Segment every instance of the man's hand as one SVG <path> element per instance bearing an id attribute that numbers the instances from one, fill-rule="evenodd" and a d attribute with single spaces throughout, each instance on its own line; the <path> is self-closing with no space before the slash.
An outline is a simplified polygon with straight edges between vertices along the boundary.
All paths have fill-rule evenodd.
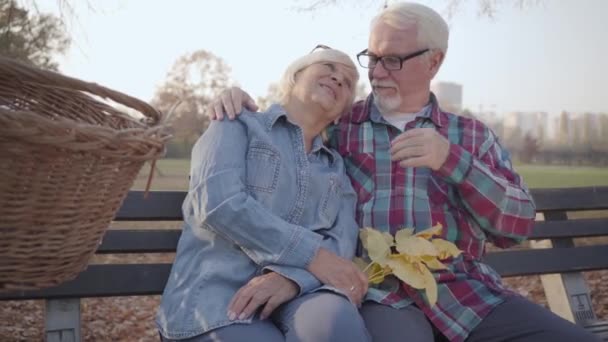
<path id="1" fill-rule="evenodd" d="M 368 288 L 368 280 L 366 275 L 361 271 L 357 267 L 352 261 L 342 258 L 320 247 L 312 262 L 308 265 L 308 270 L 324 284 L 329 285 L 341 290 L 355 305 L 360 306 Z"/>
<path id="2" fill-rule="evenodd" d="M 261 313 L 260 318 L 265 319 L 280 305 L 292 299 L 298 294 L 299 290 L 298 286 L 292 281 L 277 273 L 271 272 L 251 279 L 245 286 L 241 287 L 233 297 L 228 307 L 228 316 L 230 320 L 240 319 L 244 319 L 253 315 L 258 308 L 264 305 L 264 309 Z"/>
<path id="3" fill-rule="evenodd" d="M 396 161 L 403 167 L 428 167 L 435 171 L 441 168 L 445 162 L 449 154 L 450 142 L 433 128 L 416 128 L 407 131 L 401 134 L 392 141 L 390 150 L 391 156 L 391 160 Z"/>
<path id="4" fill-rule="evenodd" d="M 238 87 L 232 87 L 223 91 L 207 108 L 207 114 L 210 120 L 222 120 L 225 113 L 231 121 L 235 119 L 237 114 L 240 114 L 243 106 L 250 111 L 257 111 L 258 107 L 253 99 L 248 94 Z"/>

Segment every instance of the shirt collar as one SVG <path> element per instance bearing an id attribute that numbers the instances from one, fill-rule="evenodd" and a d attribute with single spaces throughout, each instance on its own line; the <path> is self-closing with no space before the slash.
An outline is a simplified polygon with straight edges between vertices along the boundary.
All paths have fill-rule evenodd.
<path id="1" fill-rule="evenodd" d="M 284 117 L 288 121 L 287 112 L 281 105 L 277 104 L 272 104 L 265 113 L 268 115 L 264 115 L 265 125 L 268 131 L 270 131 L 280 118 Z M 330 159 L 330 164 L 334 162 L 336 157 L 333 151 L 324 144 L 323 139 L 320 134 L 314 138 L 312 146 L 311 153 L 316 153 L 322 151 L 328 155 Z"/>
<path id="2" fill-rule="evenodd" d="M 361 123 L 367 120 L 378 123 L 389 124 L 382 116 L 381 112 L 374 103 L 373 98 L 373 94 L 370 94 L 365 101 L 363 107 L 358 107 L 365 110 L 354 111 L 351 115 L 351 121 L 355 123 Z M 440 108 L 435 95 L 431 92 L 428 104 L 421 112 L 417 113 L 416 117 L 426 118 L 430 120 L 438 127 L 442 127 L 445 121 L 444 114 Z"/>
<path id="3" fill-rule="evenodd" d="M 310 152 L 311 154 L 324 153 L 328 156 L 329 161 L 329 165 L 333 165 L 336 159 L 336 155 L 335 154 L 336 152 L 331 149 L 325 144 L 321 135 L 317 135 L 314 139 L 312 143 L 311 151 Z"/>
<path id="4" fill-rule="evenodd" d="M 438 103 L 436 96 L 431 91 L 429 102 L 429 109 L 419 116 L 428 118 L 438 127 L 442 127 L 445 121 L 445 113 L 441 109 Z"/>
<path id="5" fill-rule="evenodd" d="M 265 116 L 264 114 L 265 125 L 268 131 L 270 131 L 279 118 L 283 117 L 287 118 L 287 113 L 283 107 L 281 105 L 277 104 L 272 104 L 267 110 Z"/>
<path id="6" fill-rule="evenodd" d="M 325 144 L 321 135 L 319 135 L 314 138 L 311 150 L 312 153 L 316 153 L 320 151 L 322 151 L 326 153 L 331 156 L 333 163 L 333 158 L 335 158 L 333 151 L 328 147 Z"/>

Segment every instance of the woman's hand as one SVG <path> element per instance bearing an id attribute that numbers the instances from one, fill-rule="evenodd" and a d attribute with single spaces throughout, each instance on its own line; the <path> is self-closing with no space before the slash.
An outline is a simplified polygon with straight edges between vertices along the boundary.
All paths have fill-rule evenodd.
<path id="1" fill-rule="evenodd" d="M 308 270 L 324 284 L 329 285 L 341 290 L 355 305 L 360 306 L 368 288 L 368 281 L 367 277 L 352 261 L 342 258 L 323 248 L 320 248 L 312 262 L 308 265 Z"/>
<path id="2" fill-rule="evenodd" d="M 223 91 L 222 91 L 218 98 L 212 101 L 207 110 L 207 114 L 210 120 L 222 120 L 225 113 L 230 120 L 235 119 L 237 114 L 240 114 L 243 106 L 250 111 L 254 111 L 258 110 L 258 107 L 253 99 L 248 94 L 238 87 L 231 87 Z"/>
<path id="3" fill-rule="evenodd" d="M 230 320 L 240 319 L 241 320 L 251 316 L 259 307 L 264 306 L 264 308 L 260 315 L 260 319 L 266 319 L 280 305 L 296 297 L 299 291 L 299 287 L 292 281 L 277 273 L 271 272 L 251 279 L 245 286 L 241 287 L 233 297 L 228 307 L 228 316 Z"/>

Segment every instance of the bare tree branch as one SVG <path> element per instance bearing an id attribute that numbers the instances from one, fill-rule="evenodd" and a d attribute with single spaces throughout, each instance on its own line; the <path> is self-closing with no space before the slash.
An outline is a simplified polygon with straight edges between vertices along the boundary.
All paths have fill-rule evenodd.
<path id="1" fill-rule="evenodd" d="M 463 6 L 471 1 L 475 1 L 477 4 L 477 14 L 482 17 L 494 18 L 502 6 L 510 5 L 523 10 L 531 7 L 538 6 L 544 2 L 544 0 L 445 0 L 446 6 L 444 11 L 445 15 L 448 19 L 453 18 L 455 14 L 462 10 Z M 310 1 L 304 0 L 297 1 L 307 3 L 306 5 L 296 6 L 294 7 L 297 12 L 314 12 L 330 6 L 336 6 L 342 4 L 356 5 L 360 4 L 360 0 L 314 0 Z M 390 3 L 395 1 L 383 0 L 370 0 L 372 2 L 385 7 Z"/>
<path id="2" fill-rule="evenodd" d="M 66 28 L 68 34 L 73 38 L 72 40 L 75 46 L 84 54 L 84 50 L 79 46 L 77 37 L 80 33 L 86 41 L 86 31 L 85 26 L 81 21 L 78 13 L 82 13 L 83 6 L 88 12 L 105 14 L 107 12 L 100 8 L 108 2 L 87 0 L 55 0 L 59 20 L 62 26 Z M 43 0 L 13 0 L 24 8 L 38 15 L 42 15 L 38 5 Z"/>
<path id="3" fill-rule="evenodd" d="M 64 27 L 59 18 L 48 14 L 33 14 L 25 8 L 19 6 L 17 2 L 13 0 L 0 0 L 0 54 L 23 61 L 45 68 L 54 70 L 58 70 L 58 63 L 53 59 L 57 55 L 65 53 L 70 44 L 70 39 L 66 32 Z"/>
<path id="4" fill-rule="evenodd" d="M 521 10 L 532 7 L 540 5 L 544 0 L 478 0 L 478 15 L 483 17 L 484 16 L 490 18 L 495 18 L 497 14 L 502 6 L 510 5 Z M 461 0 L 450 0 L 455 1 L 462 2 Z"/>
<path id="5" fill-rule="evenodd" d="M 311 4 L 303 6 L 296 6 L 294 7 L 296 11 L 301 12 L 310 12 L 315 11 L 321 8 L 336 4 L 337 0 L 316 0 L 311 3 Z"/>
<path id="6" fill-rule="evenodd" d="M 293 0 L 296 2 L 305 4 L 293 6 L 292 9 L 297 12 L 304 13 L 308 12 L 311 13 L 333 6 L 347 5 L 350 7 L 356 6 L 362 8 L 368 8 L 372 5 L 380 5 L 386 7 L 389 2 L 388 0 L 341 0 Z"/>

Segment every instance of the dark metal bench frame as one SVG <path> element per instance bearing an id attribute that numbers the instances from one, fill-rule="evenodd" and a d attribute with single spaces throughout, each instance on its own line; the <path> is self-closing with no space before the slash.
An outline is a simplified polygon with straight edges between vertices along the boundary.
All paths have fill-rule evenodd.
<path id="1" fill-rule="evenodd" d="M 608 244 L 576 247 L 573 238 L 608 236 L 608 218 L 568 220 L 568 211 L 608 210 L 608 186 L 564 189 L 533 189 L 538 212 L 544 214 L 545 221 L 537 221 L 531 240 L 550 240 L 553 248 L 543 249 L 516 249 L 488 253 L 485 260 L 504 277 L 530 275 L 559 274 L 566 295 L 565 302 L 569 307 L 575 322 L 592 330 L 608 341 L 608 323 L 598 321 L 592 306 L 588 286 L 580 272 L 608 269 Z M 108 264 L 90 266 L 75 279 L 53 288 L 36 291 L 23 291 L 0 294 L 0 300 L 46 299 L 46 317 L 45 328 L 47 341 L 80 341 L 80 298 L 95 297 L 161 295 L 172 264 Z M 96 254 L 153 253 L 174 253 L 181 232 L 175 229 L 167 230 L 108 230 Z M 131 190 L 116 217 L 116 221 L 182 221 L 181 206 L 186 192 L 151 192 L 147 199 L 143 200 L 143 192 Z"/>

